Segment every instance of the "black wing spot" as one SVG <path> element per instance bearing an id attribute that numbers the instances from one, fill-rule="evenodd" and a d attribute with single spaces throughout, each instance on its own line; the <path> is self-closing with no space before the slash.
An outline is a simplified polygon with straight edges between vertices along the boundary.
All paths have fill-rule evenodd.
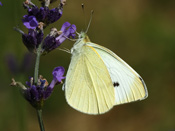
<path id="1" fill-rule="evenodd" d="M 119 83 L 118 82 L 114 82 L 113 85 L 114 87 L 118 87 L 119 85 Z"/>

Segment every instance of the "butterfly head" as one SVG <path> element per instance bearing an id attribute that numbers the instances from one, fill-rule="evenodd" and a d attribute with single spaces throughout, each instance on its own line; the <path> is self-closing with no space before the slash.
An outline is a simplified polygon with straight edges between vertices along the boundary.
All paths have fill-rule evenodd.
<path id="1" fill-rule="evenodd" d="M 90 40 L 86 33 L 84 32 L 82 32 L 78 34 L 78 39 L 74 44 L 71 50 L 72 55 L 74 52 L 79 52 L 79 54 L 82 50 L 80 49 L 88 42 L 90 42 Z"/>
<path id="2" fill-rule="evenodd" d="M 79 35 L 79 40 L 83 40 L 86 44 L 86 42 L 90 42 L 90 40 L 86 33 L 85 32 L 81 32 Z"/>

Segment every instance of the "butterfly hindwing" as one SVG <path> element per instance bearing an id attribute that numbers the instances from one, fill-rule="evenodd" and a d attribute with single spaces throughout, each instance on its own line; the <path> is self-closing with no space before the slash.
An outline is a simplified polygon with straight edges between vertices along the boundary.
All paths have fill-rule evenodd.
<path id="1" fill-rule="evenodd" d="M 68 72 L 66 76 L 65 88 L 66 98 L 67 102 L 74 108 L 82 112 L 90 114 L 101 114 L 108 111 L 109 110 L 115 105 L 115 92 L 111 78 L 107 68 L 97 51 L 92 47 L 90 46 L 84 45 L 81 49 L 80 53 L 73 53 L 72 57 Z"/>
<path id="2" fill-rule="evenodd" d="M 147 91 L 146 86 L 143 80 L 139 75 L 138 73 L 137 73 L 125 62 L 114 53 L 108 49 L 104 47 L 89 42 L 88 45 L 93 47 L 98 53 L 103 60 L 107 68 L 113 83 L 115 90 L 115 103 L 116 105 L 126 103 L 144 99 L 148 96 L 148 92 Z"/>

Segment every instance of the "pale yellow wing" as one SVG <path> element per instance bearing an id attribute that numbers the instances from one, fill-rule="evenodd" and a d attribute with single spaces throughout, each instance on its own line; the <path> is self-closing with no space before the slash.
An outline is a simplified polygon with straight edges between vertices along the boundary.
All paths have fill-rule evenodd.
<path id="1" fill-rule="evenodd" d="M 73 54 L 66 78 L 65 87 L 65 91 L 66 99 L 69 105 L 79 111 L 90 114 L 101 114 L 106 112 L 112 108 L 115 104 L 115 93 L 111 78 L 105 65 L 103 61 L 99 55 L 93 47 L 88 46 L 84 45 L 82 48 L 81 53 L 75 53 Z"/>
<path id="2" fill-rule="evenodd" d="M 146 86 L 146 85 L 140 75 L 125 62 L 119 57 L 114 53 L 108 49 L 99 45 L 92 43 L 88 42 L 87 45 L 92 46 L 99 54 L 103 60 L 107 68 L 111 78 L 114 85 L 115 91 L 115 104 L 117 105 L 131 102 L 135 101 L 142 100 L 148 97 L 148 92 Z"/>

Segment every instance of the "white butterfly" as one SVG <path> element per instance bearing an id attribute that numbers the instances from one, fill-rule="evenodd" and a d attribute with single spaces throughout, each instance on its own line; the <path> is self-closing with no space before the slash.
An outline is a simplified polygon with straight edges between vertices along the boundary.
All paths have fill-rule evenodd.
<path id="1" fill-rule="evenodd" d="M 137 73 L 126 63 L 114 53 L 108 49 L 99 45 L 92 43 L 84 32 L 79 34 L 79 38 L 76 42 L 71 50 L 72 57 L 66 77 L 65 85 L 64 86 L 65 90 L 65 94 L 68 104 L 77 110 L 89 114 L 101 114 L 106 112 L 110 110 L 113 106 L 117 105 L 131 102 L 144 99 L 148 97 L 148 94 L 146 86 L 143 80 L 138 73 Z"/>

